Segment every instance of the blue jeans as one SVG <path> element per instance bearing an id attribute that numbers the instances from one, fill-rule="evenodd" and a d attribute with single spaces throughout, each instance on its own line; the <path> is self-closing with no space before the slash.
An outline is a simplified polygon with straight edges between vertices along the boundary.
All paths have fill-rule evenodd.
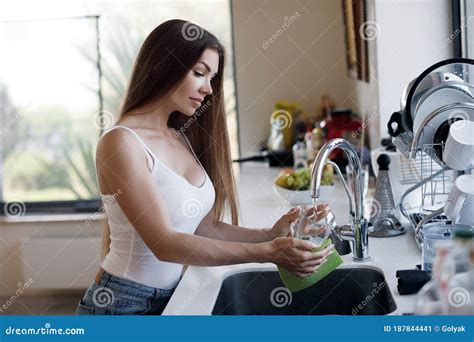
<path id="1" fill-rule="evenodd" d="M 136 282 L 118 277 L 106 272 L 104 272 L 98 284 L 95 282 L 90 285 L 85 294 L 79 303 L 75 313 L 77 315 L 161 315 L 175 289 L 166 290 L 143 285 Z"/>

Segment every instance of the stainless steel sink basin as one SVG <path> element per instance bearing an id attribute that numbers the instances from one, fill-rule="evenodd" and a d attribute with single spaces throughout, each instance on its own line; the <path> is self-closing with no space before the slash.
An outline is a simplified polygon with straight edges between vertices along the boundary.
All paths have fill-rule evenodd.
<path id="1" fill-rule="evenodd" d="M 224 280 L 213 310 L 212 315 L 384 315 L 396 310 L 396 305 L 383 275 L 380 271 L 368 268 L 339 268 L 311 287 L 301 291 L 291 294 L 284 286 L 277 271 L 249 272 L 240 273 L 229 276 Z"/>

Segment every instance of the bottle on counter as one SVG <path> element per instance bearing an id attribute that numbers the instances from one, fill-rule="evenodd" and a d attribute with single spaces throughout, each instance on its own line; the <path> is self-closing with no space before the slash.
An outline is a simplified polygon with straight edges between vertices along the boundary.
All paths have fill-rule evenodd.
<path id="1" fill-rule="evenodd" d="M 472 315 L 474 309 L 474 228 L 463 229 L 455 229 L 455 245 L 453 250 L 450 250 L 449 246 L 442 244 L 438 247 L 433 267 L 433 276 L 431 281 L 426 284 L 420 291 L 417 298 L 416 305 L 415 314 L 420 315 Z"/>
<path id="2" fill-rule="evenodd" d="M 453 315 L 473 315 L 474 311 L 474 227 L 458 229 L 455 232 L 454 261 L 456 274 L 452 279 L 449 285 L 450 292 L 448 294 L 449 310 L 448 314 Z"/>
<path id="3" fill-rule="evenodd" d="M 312 132 L 314 134 L 312 135 L 313 141 L 313 145 L 317 155 L 324 142 L 324 133 L 322 128 L 318 126 L 319 127 L 315 127 Z"/>
<path id="4" fill-rule="evenodd" d="M 308 165 L 312 163 L 316 157 L 317 153 L 313 143 L 313 130 L 310 126 L 304 136 L 305 146 L 306 144 L 306 149 L 307 163 Z"/>
<path id="5" fill-rule="evenodd" d="M 319 127 L 313 128 L 309 127 L 304 137 L 305 145 L 306 143 L 307 159 L 307 164 L 310 165 L 313 163 L 320 149 L 323 144 L 323 130 Z"/>
<path id="6" fill-rule="evenodd" d="M 294 168 L 295 170 L 299 168 L 306 168 L 308 167 L 307 154 L 306 145 L 304 141 L 304 137 L 305 136 L 299 135 L 296 143 L 293 145 L 292 150 L 294 161 Z"/>
<path id="7" fill-rule="evenodd" d="M 474 277 L 474 228 L 468 228 L 464 228 L 456 229 L 454 233 L 454 256 L 456 264 L 456 273 L 472 272 L 471 273 Z M 474 278 L 472 284 L 474 287 Z"/>
<path id="8" fill-rule="evenodd" d="M 448 294 L 449 290 L 448 285 L 455 272 L 455 265 L 453 261 L 452 255 L 450 255 L 449 247 L 446 245 L 439 244 L 436 252 L 436 256 L 433 263 L 432 280 L 423 286 L 418 295 L 416 301 L 415 315 L 447 315 L 449 310 Z"/>

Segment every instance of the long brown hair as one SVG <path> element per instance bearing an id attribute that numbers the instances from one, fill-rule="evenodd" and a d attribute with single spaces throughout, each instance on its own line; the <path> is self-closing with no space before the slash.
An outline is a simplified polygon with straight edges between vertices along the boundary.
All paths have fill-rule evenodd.
<path id="1" fill-rule="evenodd" d="M 225 52 L 223 47 L 216 37 L 196 24 L 176 19 L 164 22 L 152 31 L 146 39 L 140 50 L 134 66 L 131 78 L 120 113 L 120 117 L 141 106 L 168 95 L 176 88 L 186 75 L 197 62 L 205 50 L 210 48 L 216 51 L 219 57 L 219 64 L 218 73 L 212 81 L 213 94 L 206 96 L 202 106 L 191 118 L 179 112 L 172 112 L 167 125 L 177 130 L 180 134 L 185 133 L 198 157 L 213 183 L 215 188 L 216 197 L 213 209 L 217 219 L 222 220 L 226 211 L 229 210 L 232 224 L 238 225 L 238 215 L 236 195 L 226 119 L 223 89 L 225 57 Z M 103 257 L 108 254 L 110 245 L 110 229 L 107 223 L 104 232 L 102 253 Z"/>

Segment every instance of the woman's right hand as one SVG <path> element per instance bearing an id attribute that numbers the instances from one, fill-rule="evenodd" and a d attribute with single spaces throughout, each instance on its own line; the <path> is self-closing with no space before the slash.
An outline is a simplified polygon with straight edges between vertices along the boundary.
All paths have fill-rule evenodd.
<path id="1" fill-rule="evenodd" d="M 332 254 L 333 244 L 318 252 L 312 252 L 318 245 L 310 241 L 300 239 L 291 237 L 280 237 L 268 242 L 270 248 L 269 255 L 270 257 L 268 261 L 276 264 L 280 266 L 302 278 L 310 275 L 315 272 L 320 265 L 327 260 L 330 254 Z"/>

